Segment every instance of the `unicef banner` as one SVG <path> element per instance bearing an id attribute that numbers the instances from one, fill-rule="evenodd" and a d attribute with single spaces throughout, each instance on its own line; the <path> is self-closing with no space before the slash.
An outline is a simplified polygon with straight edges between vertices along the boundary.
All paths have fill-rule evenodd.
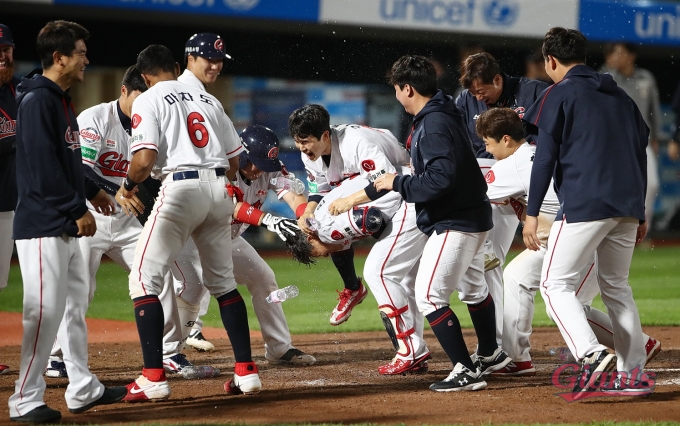
<path id="1" fill-rule="evenodd" d="M 262 19 L 317 22 L 319 13 L 318 0 L 174 0 L 52 0 L 53 4 L 74 4 L 86 6 L 152 10 L 156 11 L 207 14 L 238 17 L 239 16 Z"/>
<path id="2" fill-rule="evenodd" d="M 341 0 L 321 0 L 319 22 L 324 23 L 375 26 L 467 33 L 477 33 L 533 37 L 543 37 L 549 28 L 556 26 L 576 28 L 578 23 L 578 0 Z"/>
<path id="3" fill-rule="evenodd" d="M 615 1 L 605 0 L 581 0 L 580 23 L 580 29 L 589 39 L 604 41 L 620 41 L 639 42 L 645 44 L 674 45 L 680 45 L 680 3 L 676 2 L 628 1 L 624 0 Z"/>

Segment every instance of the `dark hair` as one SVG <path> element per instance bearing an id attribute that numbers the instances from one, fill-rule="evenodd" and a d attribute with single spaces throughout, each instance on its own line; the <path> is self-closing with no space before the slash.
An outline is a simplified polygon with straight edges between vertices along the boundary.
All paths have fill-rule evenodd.
<path id="1" fill-rule="evenodd" d="M 460 83 L 463 88 L 468 89 L 471 87 L 474 81 L 480 80 L 482 84 L 493 84 L 493 81 L 496 75 L 500 75 L 502 72 L 498 63 L 492 55 L 486 52 L 474 54 L 466 58 L 461 67 L 461 76 L 459 80 Z"/>
<path id="2" fill-rule="evenodd" d="M 129 67 L 126 71 L 122 80 L 122 85 L 125 86 L 128 93 L 135 91 L 145 92 L 148 89 L 141 74 L 135 65 Z"/>
<path id="3" fill-rule="evenodd" d="M 176 62 L 172 55 L 171 51 L 165 46 L 161 45 L 150 45 L 138 54 L 136 67 L 141 74 L 146 74 L 156 76 L 164 72 L 175 72 L 175 66 Z"/>
<path id="4" fill-rule="evenodd" d="M 505 135 L 507 135 L 514 140 L 519 142 L 525 139 L 523 125 L 521 120 L 516 112 L 509 108 L 493 108 L 486 111 L 477 118 L 476 125 L 476 131 L 480 138 L 491 138 L 498 141 Z"/>
<path id="5" fill-rule="evenodd" d="M 320 139 L 325 131 L 330 131 L 330 114 L 322 105 L 310 104 L 297 109 L 290 116 L 288 120 L 288 125 L 290 136 L 294 138 L 305 138 L 311 135 L 318 139 Z"/>
<path id="6" fill-rule="evenodd" d="M 618 42 L 612 42 L 610 43 L 606 43 L 603 47 L 605 58 L 612 54 L 618 45 L 622 46 L 627 52 L 633 54 L 637 55 L 637 47 L 634 43 Z"/>
<path id="7" fill-rule="evenodd" d="M 543 57 L 546 58 L 550 55 L 557 59 L 563 65 L 569 65 L 585 63 L 588 43 L 587 39 L 582 33 L 577 30 L 558 27 L 553 27 L 546 34 L 542 48 Z"/>
<path id="8" fill-rule="evenodd" d="M 53 54 L 55 51 L 63 55 L 70 57 L 76 48 L 76 41 L 81 40 L 86 41 L 89 37 L 89 32 L 83 27 L 77 23 L 61 20 L 49 22 L 41 29 L 37 37 L 36 44 L 36 49 L 40 59 L 43 69 L 49 69 L 54 63 Z"/>
<path id="9" fill-rule="evenodd" d="M 393 86 L 397 85 L 401 88 L 408 84 L 416 90 L 421 96 L 428 97 L 434 96 L 437 92 L 437 77 L 435 68 L 431 61 L 422 56 L 417 56 L 405 55 L 395 62 L 386 76 L 389 84 Z"/>

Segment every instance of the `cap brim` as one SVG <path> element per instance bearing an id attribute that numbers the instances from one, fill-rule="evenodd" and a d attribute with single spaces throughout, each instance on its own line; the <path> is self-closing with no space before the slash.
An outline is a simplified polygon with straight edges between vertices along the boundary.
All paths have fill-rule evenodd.
<path id="1" fill-rule="evenodd" d="M 272 159 L 262 160 L 258 159 L 254 161 L 252 157 L 248 159 L 260 170 L 266 172 L 275 172 L 281 170 L 281 165 L 279 159 Z"/>

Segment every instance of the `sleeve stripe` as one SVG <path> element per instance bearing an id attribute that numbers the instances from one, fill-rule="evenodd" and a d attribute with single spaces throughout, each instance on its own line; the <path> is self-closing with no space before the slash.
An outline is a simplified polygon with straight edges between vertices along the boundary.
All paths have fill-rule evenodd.
<path id="1" fill-rule="evenodd" d="M 227 157 L 228 156 L 232 154 L 241 151 L 239 150 L 243 150 L 243 146 L 242 145 L 240 146 L 235 149 L 231 151 L 226 153 Z"/>
<path id="2" fill-rule="evenodd" d="M 84 158 L 82 159 L 83 163 L 94 165 L 96 164 L 96 163 Z"/>
<path id="3" fill-rule="evenodd" d="M 149 148 L 158 151 L 158 148 L 156 144 L 152 143 L 138 143 L 131 146 L 131 152 L 132 152 L 136 151 L 140 149 Z"/>

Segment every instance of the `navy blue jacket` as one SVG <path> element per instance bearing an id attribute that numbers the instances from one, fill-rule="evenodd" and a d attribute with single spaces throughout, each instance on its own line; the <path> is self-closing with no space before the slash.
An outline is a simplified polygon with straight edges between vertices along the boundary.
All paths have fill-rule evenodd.
<path id="1" fill-rule="evenodd" d="M 16 137 L 17 145 L 16 153 L 18 200 L 15 212 L 13 235 L 15 240 L 67 235 L 77 236 L 78 229 L 75 221 L 87 212 L 85 199 L 94 197 L 99 189 L 90 179 L 84 179 L 78 125 L 69 95 L 56 84 L 35 71 L 22 79 L 17 89 L 17 102 L 18 108 Z"/>
<path id="2" fill-rule="evenodd" d="M 462 114 L 456 107 L 452 97 L 439 91 L 414 118 L 410 152 L 413 169 L 413 175 L 396 176 L 393 187 L 408 202 L 415 203 L 417 214 L 417 225 L 422 232 L 429 235 L 435 230 L 438 234 L 447 230 L 455 230 L 465 232 L 484 232 L 492 229 L 491 207 L 486 194 L 487 186 L 471 148 Z"/>
<path id="3" fill-rule="evenodd" d="M 496 103 L 490 107 L 507 107 L 516 111 L 521 119 L 525 112 L 536 100 L 542 91 L 550 86 L 547 83 L 536 80 L 532 80 L 522 77 L 510 77 L 503 73 L 503 89 L 501 95 Z M 482 101 L 477 100 L 466 88 L 456 99 L 456 106 L 463 112 L 472 144 L 474 150 L 478 158 L 493 158 L 492 155 L 486 152 L 485 145 L 482 139 L 476 134 L 476 121 L 479 116 L 490 108 Z M 531 136 L 527 133 L 527 140 L 531 142 L 532 140 Z"/>
<path id="4" fill-rule="evenodd" d="M 616 217 L 634 217 L 644 222 L 644 205 L 647 180 L 646 163 L 646 147 L 648 142 L 649 130 L 633 100 L 620 88 L 608 74 L 599 74 L 585 65 L 577 65 L 568 71 L 564 79 L 543 92 L 538 100 L 524 115 L 524 119 L 539 128 L 537 148 L 531 174 L 531 195 L 528 201 L 527 215 L 537 216 L 552 175 L 562 207 L 557 217 L 561 219 L 564 214 L 568 223 L 591 221 Z"/>
<path id="5" fill-rule="evenodd" d="M 15 140 L 17 110 L 15 96 L 16 88 L 19 83 L 19 79 L 13 76 L 11 81 L 1 86 L 0 87 L 0 194 L 0 212 L 13 211 L 16 205 L 17 198 L 15 168 L 15 152 L 16 138 Z"/>

